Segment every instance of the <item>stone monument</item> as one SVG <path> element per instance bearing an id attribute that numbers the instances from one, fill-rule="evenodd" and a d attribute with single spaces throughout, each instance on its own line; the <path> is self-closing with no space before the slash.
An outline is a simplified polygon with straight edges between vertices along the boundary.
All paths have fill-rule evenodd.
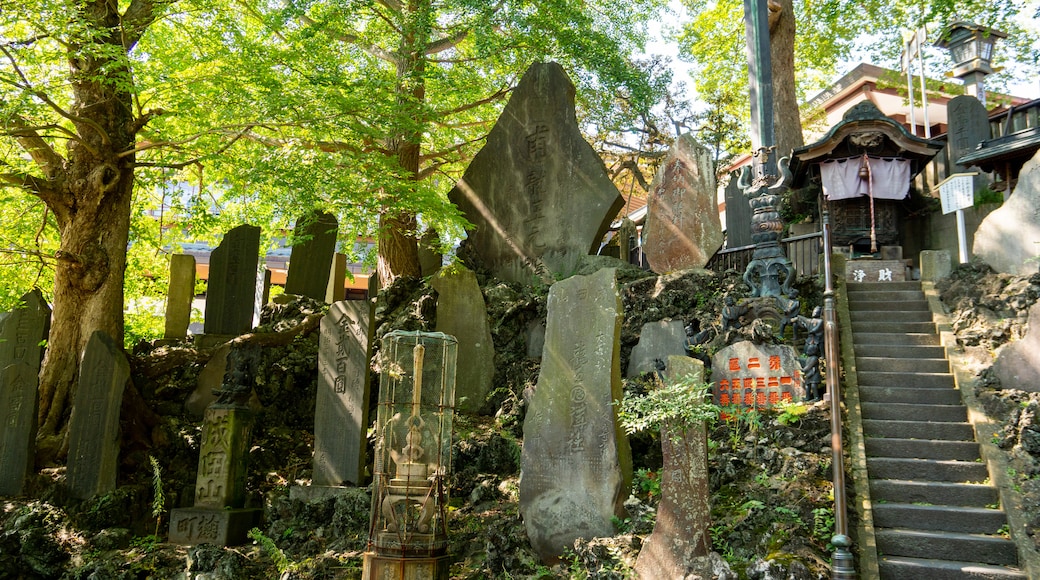
<path id="1" fill-rule="evenodd" d="M 702 424 L 683 428 L 672 425 L 661 426 L 661 443 L 663 458 L 661 478 L 661 497 L 657 510 L 657 517 L 652 534 L 645 540 L 636 562 L 635 570 L 639 577 L 648 580 L 689 578 L 692 574 L 702 578 L 711 578 L 711 565 L 708 559 L 710 549 L 711 493 L 708 477 L 707 425 Z M 688 357 L 672 355 L 667 358 L 666 370 L 661 375 L 666 384 L 691 377 L 699 383 L 704 381 L 704 366 L 700 361 Z"/>
<path id="2" fill-rule="evenodd" d="M 86 499 L 115 490 L 119 447 L 119 420 L 123 392 L 131 374 L 129 364 L 121 348 L 105 333 L 99 330 L 92 334 L 86 346 L 80 366 L 80 373 L 69 424 L 69 446 L 66 476 L 66 485 L 71 496 L 80 499 Z"/>
<path id="3" fill-rule="evenodd" d="M 208 281 L 204 329 L 206 334 L 226 337 L 239 335 L 250 330 L 253 318 L 257 284 L 257 272 L 259 249 L 260 227 L 241 224 L 229 231 L 211 255 Z"/>
<path id="4" fill-rule="evenodd" d="M 38 288 L 22 296 L 22 304 L 0 319 L 0 496 L 16 496 L 22 493 L 26 477 L 32 472 L 35 446 L 38 394 L 38 377 L 43 351 L 42 343 L 48 336 L 51 311 Z"/>
<path id="5" fill-rule="evenodd" d="M 194 256 L 183 254 L 175 254 L 171 256 L 169 286 L 167 296 L 164 339 L 185 339 L 190 321 L 192 302 L 195 296 L 196 262 Z"/>
<path id="6" fill-rule="evenodd" d="M 338 222 L 332 214 L 315 211 L 297 219 L 293 235 L 293 245 L 285 285 L 285 293 L 305 296 L 318 300 L 325 300 L 338 233 Z"/>
<path id="7" fill-rule="evenodd" d="M 494 347 L 485 303 L 475 273 L 459 265 L 442 269 L 431 280 L 431 284 L 438 293 L 436 330 L 455 337 L 458 342 L 458 355 L 461 362 L 457 369 L 455 398 L 457 411 L 476 413 L 481 409 L 491 389 L 494 372 Z"/>
<path id="8" fill-rule="evenodd" d="M 659 273 L 694 268 L 702 268 L 722 245 L 723 235 L 718 212 L 717 191 L 711 154 L 708 149 L 697 143 L 690 133 L 680 136 L 661 165 L 650 188 L 645 235 L 644 252 L 653 271 Z"/>
<path id="9" fill-rule="evenodd" d="M 465 242 L 496 277 L 518 283 L 549 282 L 555 277 L 571 275 L 580 256 L 594 253 L 624 201 L 609 177 L 602 161 L 579 132 L 574 109 L 575 89 L 560 65 L 553 63 L 535 63 L 526 71 L 482 148 L 448 197 L 474 226 Z"/>
<path id="10" fill-rule="evenodd" d="M 340 253 L 335 253 L 331 264 L 328 284 L 325 296 L 325 301 L 330 304 L 346 299 L 346 290 L 345 286 L 347 266 L 347 255 Z"/>
<path id="11" fill-rule="evenodd" d="M 318 363 L 318 387 L 315 406 L 314 449 L 312 485 L 308 487 L 294 487 L 289 491 L 294 498 L 307 499 L 335 494 L 346 485 L 363 485 L 368 459 L 365 454 L 369 424 L 370 390 L 370 363 L 373 341 L 373 303 L 364 299 L 334 302 L 321 322 Z"/>
<path id="12" fill-rule="evenodd" d="M 734 172 L 729 174 L 729 181 L 725 189 L 726 215 L 726 248 L 735 248 L 752 245 L 753 241 L 751 235 L 751 210 L 749 202 L 738 184 L 738 174 Z"/>
<path id="13" fill-rule="evenodd" d="M 537 387 L 527 395 L 528 409 L 525 420 L 519 507 L 532 545 L 543 561 L 554 562 L 576 539 L 609 536 L 614 533 L 612 518 L 623 513 L 623 504 L 631 479 L 631 454 L 626 436 L 617 423 L 615 404 L 622 397 L 620 376 L 619 341 L 623 312 L 614 269 L 604 269 L 587 276 L 574 276 L 550 286 L 546 338 Z"/>
<path id="14" fill-rule="evenodd" d="M 1037 218 L 1040 214 L 1040 150 L 1034 157 L 1023 165 L 1014 191 L 1001 207 L 988 215 L 980 225 L 974 236 L 973 254 L 977 255 L 998 273 L 1025 275 L 1036 273 L 1040 264 L 1040 222 Z"/>
<path id="15" fill-rule="evenodd" d="M 632 350 L 626 372 L 626 377 L 631 378 L 647 372 L 656 371 L 655 360 L 666 361 L 670 355 L 685 356 L 686 352 L 685 346 L 687 338 L 682 320 L 662 320 L 654 322 L 645 323 L 641 328 L 639 341 Z"/>
<path id="16" fill-rule="evenodd" d="M 247 460 L 253 417 L 247 401 L 251 393 L 258 351 L 255 347 L 233 348 L 228 356 L 228 372 L 221 390 L 217 394 L 217 400 L 206 409 L 201 439 L 194 507 L 173 509 L 170 516 L 169 539 L 171 543 L 188 545 L 206 543 L 222 546 L 244 543 L 249 530 L 258 525 L 262 516 L 262 508 L 245 508 L 246 490 Z"/>
<path id="17" fill-rule="evenodd" d="M 959 95 L 950 100 L 947 106 L 947 113 L 948 123 L 947 136 L 948 158 L 954 162 L 947 174 L 975 172 L 972 168 L 956 164 L 956 161 L 974 151 L 980 142 L 991 138 L 989 116 L 985 106 L 976 97 L 969 95 Z M 979 188 L 986 184 L 988 180 L 981 176 L 977 176 L 975 180 L 975 187 Z"/>
<path id="18" fill-rule="evenodd" d="M 758 344 L 748 341 L 742 341 L 719 350 L 712 358 L 712 362 L 715 403 L 721 406 L 733 405 L 751 408 L 768 408 L 783 402 L 801 400 L 803 396 L 801 366 L 797 353 L 792 347 L 785 345 Z"/>

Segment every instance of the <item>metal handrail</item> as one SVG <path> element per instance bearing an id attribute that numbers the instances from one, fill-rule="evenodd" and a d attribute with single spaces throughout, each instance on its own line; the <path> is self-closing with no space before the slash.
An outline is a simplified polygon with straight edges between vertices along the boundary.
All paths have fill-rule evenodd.
<path id="1" fill-rule="evenodd" d="M 831 542 L 834 547 L 831 560 L 831 579 L 836 580 L 854 580 L 856 576 L 851 550 L 852 541 L 848 534 L 846 492 L 844 478 L 844 456 L 842 434 L 841 407 L 841 397 L 838 375 L 839 346 L 831 259 L 832 249 L 829 216 L 825 208 L 822 215 L 823 235 L 824 275 L 824 340 L 826 367 L 826 389 L 830 398 L 831 418 L 832 481 L 833 485 L 835 532 Z"/>

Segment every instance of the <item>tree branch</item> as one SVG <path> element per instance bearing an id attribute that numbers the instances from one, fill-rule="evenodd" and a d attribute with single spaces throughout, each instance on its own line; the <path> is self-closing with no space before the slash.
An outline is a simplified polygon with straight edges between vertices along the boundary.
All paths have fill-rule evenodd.
<path id="1" fill-rule="evenodd" d="M 435 112 L 437 117 L 442 118 L 464 112 L 498 100 L 510 93 L 514 89 L 511 87 L 500 89 L 491 95 L 482 99 L 465 104 L 453 109 Z"/>
<path id="2" fill-rule="evenodd" d="M 15 138 L 19 144 L 31 157 L 47 180 L 56 180 L 63 177 L 64 167 L 64 159 L 41 137 L 36 128 L 27 123 L 22 117 L 13 113 L 6 121 L 7 133 Z"/>
<path id="3" fill-rule="evenodd" d="M 140 39 L 144 32 L 157 18 L 161 9 L 172 2 L 172 0 L 132 0 L 130 4 L 120 18 L 123 34 L 123 47 L 126 51 L 130 51 Z"/>
<path id="4" fill-rule="evenodd" d="M 451 36 L 443 38 L 428 44 L 425 50 L 425 54 L 428 55 L 436 54 L 455 47 L 470 34 L 470 29 L 466 28 Z"/>
<path id="5" fill-rule="evenodd" d="M 34 88 L 22 71 L 13 55 L 7 46 L 0 46 L 0 50 L 8 59 L 17 75 L 21 80 L 23 84 L 8 81 L 12 86 L 29 92 L 46 104 L 59 115 L 75 123 L 82 123 L 88 125 L 96 131 L 102 139 L 102 142 L 107 145 L 110 142 L 108 133 L 97 123 L 92 120 L 75 116 L 65 110 L 49 98 L 47 94 Z M 83 146 L 90 150 L 92 154 L 98 155 L 97 151 L 91 148 L 85 141 L 77 139 Z"/>
<path id="6" fill-rule="evenodd" d="M 322 27 L 325 30 L 335 39 L 345 43 L 351 44 L 379 59 L 394 65 L 398 67 L 400 60 L 399 56 L 378 46 L 360 42 L 360 37 L 352 33 L 336 32 L 326 27 Z M 300 16 L 300 20 L 304 25 L 321 27 L 319 23 L 305 14 Z"/>

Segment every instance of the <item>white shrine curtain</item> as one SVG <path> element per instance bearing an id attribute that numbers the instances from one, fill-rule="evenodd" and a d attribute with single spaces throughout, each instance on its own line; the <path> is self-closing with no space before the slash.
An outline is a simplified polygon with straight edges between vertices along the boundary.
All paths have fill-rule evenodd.
<path id="1" fill-rule="evenodd" d="M 859 172 L 863 160 L 862 156 L 826 161 L 820 164 L 821 175 L 824 194 L 828 200 L 840 200 L 869 195 L 876 199 L 902 200 L 908 195 L 910 182 L 910 161 L 906 159 L 873 157 L 868 157 L 870 172 L 870 182 L 860 177 Z"/>

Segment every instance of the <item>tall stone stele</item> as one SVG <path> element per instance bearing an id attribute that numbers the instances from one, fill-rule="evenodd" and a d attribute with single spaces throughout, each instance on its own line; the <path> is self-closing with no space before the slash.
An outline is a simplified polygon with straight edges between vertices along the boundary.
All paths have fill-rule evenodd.
<path id="1" fill-rule="evenodd" d="M 129 364 L 121 348 L 105 333 L 99 330 L 92 334 L 84 351 L 69 426 L 69 448 L 66 475 L 66 485 L 72 498 L 86 499 L 115 490 L 119 447 L 119 418 L 123 392 L 131 374 Z"/>
<path id="2" fill-rule="evenodd" d="M 436 331 L 456 337 L 458 344 L 458 357 L 465 363 L 458 367 L 455 397 L 457 410 L 475 413 L 479 411 L 491 389 L 494 372 L 494 348 L 485 302 L 474 273 L 460 265 L 440 269 L 431 279 L 431 285 L 438 291 Z"/>
<path id="3" fill-rule="evenodd" d="M 38 399 L 38 377 L 43 351 L 42 343 L 48 336 L 51 311 L 39 289 L 34 289 L 22 297 L 20 306 L 0 316 L 0 496 L 16 496 L 21 494 L 27 476 L 32 472 L 34 456 Z"/>
<path id="4" fill-rule="evenodd" d="M 254 313 L 259 255 L 260 227 L 246 225 L 240 225 L 227 232 L 219 245 L 211 254 L 208 280 L 204 330 L 207 335 L 227 336 L 237 336 L 250 330 Z"/>
<path id="5" fill-rule="evenodd" d="M 1001 207 L 988 215 L 983 221 L 975 233 L 972 252 L 999 273 L 1017 275 L 1029 275 L 1037 272 L 1040 265 L 1040 222 L 1037 218 L 1040 213 L 1040 150 L 1022 168 L 1014 191 Z"/>
<path id="6" fill-rule="evenodd" d="M 187 330 L 190 323 L 191 308 L 195 293 L 196 269 L 196 261 L 193 255 L 182 254 L 173 254 L 171 258 L 169 287 L 167 296 L 164 339 L 184 339 L 187 335 Z"/>
<path id="7" fill-rule="evenodd" d="M 579 132 L 574 109 L 575 88 L 560 65 L 553 63 L 535 63 L 526 71 L 483 146 L 448 197 L 474 226 L 466 241 L 479 261 L 501 279 L 521 283 L 546 282 L 572 274 L 582 256 L 594 253 L 624 201 L 609 177 L 602 161 Z"/>
<path id="8" fill-rule="evenodd" d="M 170 516 L 169 542 L 179 544 L 190 545 L 205 543 L 223 546 L 245 543 L 249 530 L 260 523 L 262 509 L 244 507 L 246 500 L 247 461 L 253 416 L 247 404 L 252 388 L 257 352 L 255 347 L 233 348 L 228 357 L 228 371 L 216 401 L 205 410 L 193 507 L 173 509 Z"/>
<path id="9" fill-rule="evenodd" d="M 703 422 L 696 425 L 682 425 L 668 424 L 661 426 L 661 442 L 663 461 L 661 480 L 661 499 L 657 509 L 657 517 L 652 534 L 645 540 L 636 562 L 635 571 L 644 580 L 677 579 L 692 577 L 710 578 L 712 568 L 708 558 L 710 550 L 710 487 L 708 477 L 707 427 Z M 704 381 L 703 362 L 688 357 L 672 355 L 667 358 L 666 370 L 661 374 L 665 384 L 688 383 L 691 387 Z"/>
<path id="10" fill-rule="evenodd" d="M 723 244 L 723 235 L 718 212 L 717 191 L 711 152 L 697 142 L 690 133 L 679 137 L 660 167 L 651 186 L 648 204 L 644 251 L 649 264 L 655 272 L 662 273 L 691 268 L 703 268 Z"/>
<path id="11" fill-rule="evenodd" d="M 312 485 L 308 486 L 297 486 L 290 489 L 290 494 L 294 499 L 309 500 L 340 494 L 347 486 L 364 484 L 368 462 L 366 451 L 370 401 L 370 360 L 372 355 L 374 303 L 365 299 L 334 302 L 320 324 L 320 336 L 318 356 L 318 384 L 315 407 L 314 446 Z"/>
<path id="12" fill-rule="evenodd" d="M 546 339 L 536 388 L 528 396 L 528 409 L 524 423 L 524 442 L 521 455 L 520 508 L 533 549 L 546 562 L 555 562 L 577 539 L 614 535 L 613 517 L 622 515 L 631 480 L 631 452 L 626 437 L 617 420 L 615 402 L 622 398 L 620 371 L 620 334 L 623 312 L 614 269 L 604 269 L 587 276 L 577 275 L 550 286 Z"/>
<path id="13" fill-rule="evenodd" d="M 328 287 L 338 231 L 338 222 L 334 215 L 324 212 L 315 211 L 297 219 L 293 235 L 293 243 L 285 285 L 285 293 L 305 296 L 318 300 L 325 300 Z"/>

